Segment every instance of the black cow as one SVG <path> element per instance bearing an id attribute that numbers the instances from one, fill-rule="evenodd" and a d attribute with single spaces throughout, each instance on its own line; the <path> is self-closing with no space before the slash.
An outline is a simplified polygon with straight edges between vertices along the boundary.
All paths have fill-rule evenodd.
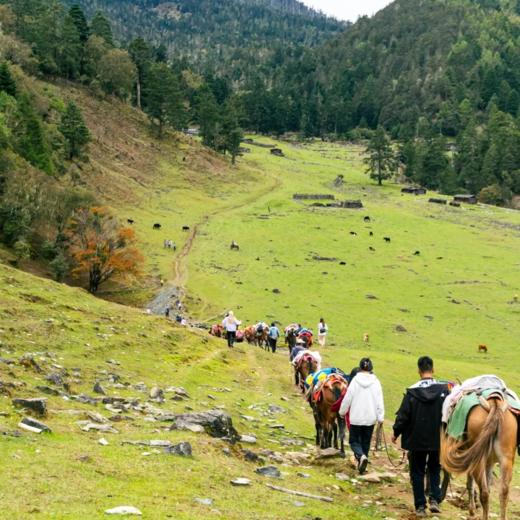
<path id="1" fill-rule="evenodd" d="M 182 231 L 186 232 L 190 231 L 190 227 L 186 225 L 182 227 Z"/>
<path id="2" fill-rule="evenodd" d="M 156 230 L 158 230 L 162 228 L 162 225 L 160 223 L 156 223 L 153 225 L 153 229 Z"/>
<path id="3" fill-rule="evenodd" d="M 384 237 L 385 242 L 389 243 L 391 242 L 391 238 L 389 237 Z"/>
<path id="4" fill-rule="evenodd" d="M 370 216 L 365 216 L 364 218 L 364 222 L 370 222 L 371 220 Z"/>
<path id="5" fill-rule="evenodd" d="M 355 236 L 357 236 L 357 233 L 354 231 L 350 231 L 350 235 Z"/>
<path id="6" fill-rule="evenodd" d="M 420 251 L 419 252 L 418 250 L 414 252 L 415 257 L 416 256 L 419 256 L 421 254 Z"/>
<path id="7" fill-rule="evenodd" d="M 369 233 L 369 236 L 374 236 L 374 234 L 371 230 Z"/>
<path id="8" fill-rule="evenodd" d="M 127 219 L 127 223 L 131 225 L 132 225 L 136 222 L 132 219 Z"/>
<path id="9" fill-rule="evenodd" d="M 233 240 L 231 244 L 230 249 L 233 250 L 239 251 L 240 249 L 239 244 L 235 241 Z"/>
<path id="10" fill-rule="evenodd" d="M 371 246 L 369 248 L 370 251 L 375 251 L 375 248 Z"/>

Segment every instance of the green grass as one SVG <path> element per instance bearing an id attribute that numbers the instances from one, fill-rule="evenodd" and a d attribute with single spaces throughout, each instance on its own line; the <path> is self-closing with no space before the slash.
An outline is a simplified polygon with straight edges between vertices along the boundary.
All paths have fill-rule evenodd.
<path id="1" fill-rule="evenodd" d="M 158 150 L 126 112 L 119 121 L 125 132 L 108 132 L 115 140 L 92 152 L 94 165 L 109 181 L 108 200 L 122 219 L 133 218 L 146 262 L 146 278 L 134 287 L 107 286 L 105 296 L 143 307 L 159 287 L 160 278 L 186 283 L 188 312 L 193 319 L 207 320 L 231 308 L 246 324 L 260 320 L 297 321 L 314 328 L 322 315 L 331 327 L 328 344 L 323 353 L 326 363 L 349 370 L 368 353 L 384 386 L 389 427 L 405 387 L 416 380 L 416 358 L 424 353 L 434 356 L 440 377 L 455 379 L 493 371 L 515 388 L 520 330 L 520 304 L 510 303 L 520 291 L 520 214 L 487 206 L 441 207 L 427 203 L 428 197 L 401 196 L 399 185 L 374 186 L 364 174 L 360 147 L 317 142 L 305 145 L 279 143 L 287 158 L 272 157 L 268 150 L 252 146 L 236 167 L 187 140 L 165 141 Z M 93 407 L 50 396 L 48 421 L 55 433 L 39 437 L 26 433 L 19 438 L 5 436 L 0 446 L 5 478 L 0 481 L 3 513 L 6 518 L 104 518 L 103 510 L 127 503 L 142 509 L 145 518 L 331 518 L 401 518 L 411 501 L 405 475 L 394 485 L 358 487 L 335 480 L 336 471 L 351 471 L 343 460 L 308 467 L 280 466 L 284 476 L 281 486 L 334 497 L 333 505 L 303 499 L 304 507 L 295 507 L 295 498 L 271 491 L 235 447 L 229 457 L 221 451 L 227 444 L 203 435 L 167 431 L 167 424 L 146 421 L 143 415 L 129 411 L 130 420 L 114 423 L 120 434 L 103 434 L 111 444 L 105 448 L 97 444 L 98 434 L 81 432 L 76 423 Z M 81 367 L 81 379 L 71 383 L 74 392 L 92 394 L 93 383 L 100 378 L 110 394 L 147 399 L 130 385 L 143 381 L 149 386 L 185 386 L 192 398 L 185 404 L 169 400 L 161 408 L 181 413 L 187 405 L 199 411 L 220 405 L 230 412 L 240 433 L 256 433 L 259 447 L 284 452 L 304 449 L 279 443 L 285 436 L 311 442 L 313 427 L 308 407 L 294 391 L 285 351 L 274 357 L 249 346 L 229 352 L 223 342 L 209 339 L 205 333 L 189 332 L 136 309 L 93 298 L 84 291 L 42 280 L 0 264 L 0 356 L 17 360 L 26 352 L 56 353 L 54 361 L 40 353 L 46 373 L 54 362 L 66 368 Z M 36 396 L 45 375 L 0 363 L 0 381 L 25 384 L 11 392 L 17 396 Z M 193 459 L 183 459 L 120 443 L 124 440 L 189 440 L 195 449 Z M 296 192 L 332 193 L 339 199 L 362 199 L 364 210 L 324 209 L 291 200 Z M 273 432 L 263 411 L 270 402 L 285 407 L 288 412 L 274 419 L 285 424 L 287 434 Z M 0 401 L 4 430 L 14 430 L 21 416 L 7 396 Z M 142 172 L 125 159 L 115 163 L 110 157 L 133 142 L 139 164 L 149 162 L 149 171 Z M 182 225 L 199 226 L 192 248 L 176 274 L 174 264 L 189 235 L 181 231 Z M 91 126 L 99 119 L 98 103 L 76 94 Z M 251 488 L 234 489 L 228 480 L 243 475 L 255 481 Z M 107 383 L 105 371 L 116 372 L 129 387 L 115 388 Z M 175 240 L 179 248 L 176 254 L 162 248 L 164 238 Z M 213 507 L 196 505 L 194 497 L 213 497 Z M 345 175 L 345 186 L 339 191 L 332 187 L 337 174 Z M 476 353 L 480 342 L 490 347 L 487 356 Z M 240 252 L 229 251 L 231 239 L 239 242 Z M 334 262 L 315 261 L 314 256 L 337 258 Z M 246 422 L 240 415 L 256 416 L 260 422 Z M 515 490 L 512 510 L 520 514 Z M 362 344 L 363 333 L 370 333 L 370 344 Z M 297 476 L 299 470 L 311 474 L 308 480 Z M 152 231 L 154 222 L 162 223 L 162 231 Z M 459 511 L 448 506 L 448 515 L 457 516 Z M 122 363 L 115 367 L 106 362 L 112 358 Z M 396 332 L 396 325 L 403 325 L 408 332 Z M 108 416 L 102 404 L 95 408 Z"/>

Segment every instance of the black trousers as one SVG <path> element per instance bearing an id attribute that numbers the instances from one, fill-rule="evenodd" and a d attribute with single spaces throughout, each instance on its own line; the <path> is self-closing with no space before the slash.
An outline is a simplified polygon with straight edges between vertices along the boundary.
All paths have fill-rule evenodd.
<path id="1" fill-rule="evenodd" d="M 374 425 L 370 426 L 364 426 L 350 425 L 349 443 L 351 448 L 358 462 L 363 454 L 368 457 L 370 449 L 371 441 L 374 429 Z"/>
<path id="2" fill-rule="evenodd" d="M 269 337 L 268 339 L 269 345 L 273 353 L 277 352 L 276 351 L 277 345 L 277 340 L 278 339 Z"/>
<path id="3" fill-rule="evenodd" d="M 409 458 L 410 474 L 414 497 L 415 508 L 426 507 L 425 479 L 427 471 L 428 472 L 430 487 L 427 491 L 429 495 L 430 500 L 432 499 L 440 503 L 441 501 L 441 467 L 439 457 L 439 451 L 409 451 Z"/>
<path id="4" fill-rule="evenodd" d="M 236 331 L 227 331 L 227 342 L 229 347 L 233 347 L 236 337 Z"/>

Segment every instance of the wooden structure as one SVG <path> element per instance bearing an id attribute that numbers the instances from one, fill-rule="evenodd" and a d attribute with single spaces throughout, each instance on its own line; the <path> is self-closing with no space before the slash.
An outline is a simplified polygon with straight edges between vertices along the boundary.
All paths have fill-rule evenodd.
<path id="1" fill-rule="evenodd" d="M 436 198 L 430 198 L 428 202 L 433 203 L 446 205 L 447 204 L 447 200 L 446 199 Z"/>
<path id="2" fill-rule="evenodd" d="M 470 194 L 460 194 L 454 196 L 454 201 L 456 202 L 470 204 L 477 204 L 477 199 L 476 195 Z"/>
<path id="3" fill-rule="evenodd" d="M 416 195 L 423 195 L 427 193 L 427 189 L 420 187 L 416 187 L 410 186 L 401 189 L 401 193 L 404 193 Z"/>
<path id="4" fill-rule="evenodd" d="M 294 194 L 293 197 L 294 200 L 335 200 L 335 196 L 331 194 Z"/>

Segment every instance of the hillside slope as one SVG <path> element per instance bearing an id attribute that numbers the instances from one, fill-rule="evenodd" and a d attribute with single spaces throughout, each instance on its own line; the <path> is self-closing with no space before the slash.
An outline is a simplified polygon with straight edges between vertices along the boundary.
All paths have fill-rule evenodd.
<path id="1" fill-rule="evenodd" d="M 70 5 L 79 4 L 90 17 L 101 10 L 111 21 L 116 35 L 124 43 L 140 36 L 158 45 L 165 45 L 172 58 L 187 58 L 202 70 L 209 66 L 235 80 L 241 79 L 248 74 L 254 72 L 255 67 L 274 55 L 276 51 L 283 53 L 289 48 L 297 46 L 316 46 L 344 29 L 345 24 L 315 12 L 296 1 L 234 0 L 226 2 L 211 0 L 180 0 L 173 2 L 163 2 L 159 0 L 67 0 Z"/>

